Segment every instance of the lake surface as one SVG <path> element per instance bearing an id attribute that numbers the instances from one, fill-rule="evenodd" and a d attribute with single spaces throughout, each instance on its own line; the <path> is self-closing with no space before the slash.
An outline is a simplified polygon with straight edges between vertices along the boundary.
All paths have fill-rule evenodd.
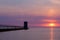
<path id="1" fill-rule="evenodd" d="M 60 40 L 60 28 L 31 28 L 28 30 L 20 30 L 14 31 L 4 32 L 0 32 L 0 40 Z"/>

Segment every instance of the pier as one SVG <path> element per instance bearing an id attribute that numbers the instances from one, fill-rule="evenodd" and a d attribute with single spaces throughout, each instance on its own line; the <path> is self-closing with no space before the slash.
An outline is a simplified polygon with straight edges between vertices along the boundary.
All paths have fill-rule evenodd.
<path id="1" fill-rule="evenodd" d="M 4 25 L 0 25 L 0 32 L 10 31 L 21 30 L 27 30 L 28 28 L 28 22 L 26 21 L 24 21 L 24 26 L 14 26 Z"/>

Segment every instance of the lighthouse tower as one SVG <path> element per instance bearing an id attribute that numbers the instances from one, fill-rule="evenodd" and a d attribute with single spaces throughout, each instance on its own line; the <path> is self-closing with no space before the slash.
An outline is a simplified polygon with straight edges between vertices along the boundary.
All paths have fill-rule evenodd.
<path id="1" fill-rule="evenodd" d="M 26 21 L 24 21 L 24 29 L 27 30 L 28 28 L 28 22 Z"/>

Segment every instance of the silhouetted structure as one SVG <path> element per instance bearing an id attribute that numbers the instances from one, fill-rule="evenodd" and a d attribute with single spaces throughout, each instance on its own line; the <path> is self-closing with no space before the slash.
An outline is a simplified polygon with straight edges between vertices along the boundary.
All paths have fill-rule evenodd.
<path id="1" fill-rule="evenodd" d="M 0 25 L 0 32 L 8 31 L 19 30 L 27 30 L 28 28 L 28 22 L 26 21 L 24 21 L 24 26 L 12 26 L 4 25 Z"/>
<path id="2" fill-rule="evenodd" d="M 26 20 L 24 23 L 24 29 L 28 29 L 28 22 Z"/>

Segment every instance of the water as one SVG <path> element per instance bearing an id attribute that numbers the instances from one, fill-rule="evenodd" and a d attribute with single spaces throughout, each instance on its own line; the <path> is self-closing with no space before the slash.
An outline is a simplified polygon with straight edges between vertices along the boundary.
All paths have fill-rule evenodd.
<path id="1" fill-rule="evenodd" d="M 0 32 L 0 40 L 60 40 L 60 28 L 31 28 L 28 30 L 22 30 L 14 31 L 4 32 Z"/>

